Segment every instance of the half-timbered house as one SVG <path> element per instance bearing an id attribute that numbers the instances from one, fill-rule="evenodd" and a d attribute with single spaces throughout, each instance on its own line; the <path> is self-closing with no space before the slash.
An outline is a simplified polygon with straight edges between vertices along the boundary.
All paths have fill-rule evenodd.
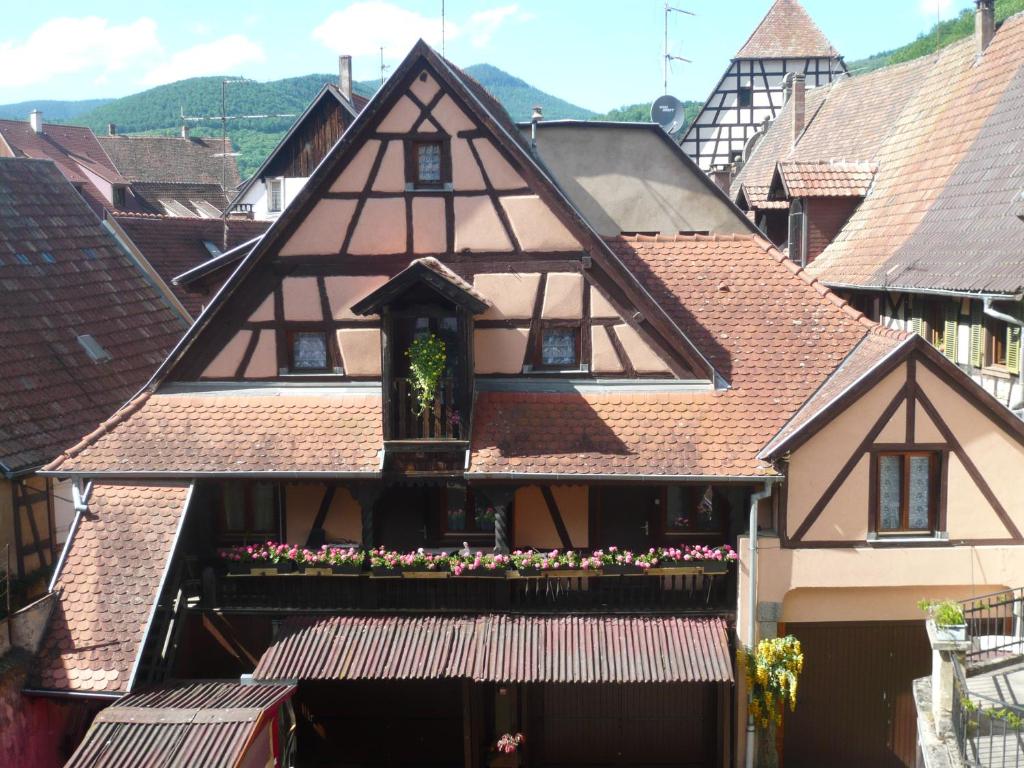
<path id="1" fill-rule="evenodd" d="M 1020 507 L 996 478 L 975 476 L 989 451 L 1005 451 L 1004 467 L 1020 466 L 1020 429 L 1006 411 L 918 339 L 869 321 L 755 234 L 601 236 L 552 180 L 514 124 L 487 91 L 420 42 L 358 117 L 288 207 L 246 256 L 142 393 L 47 467 L 47 474 L 74 480 L 82 509 L 53 586 L 60 596 L 30 684 L 32 694 L 113 700 L 169 679 L 248 678 L 260 683 L 295 685 L 296 732 L 287 757 L 299 765 L 731 766 L 744 755 L 744 707 L 733 677 L 732 629 L 748 644 L 763 613 L 781 607 L 784 624 L 789 596 L 833 575 L 828 555 L 845 560 L 862 608 L 884 576 L 875 566 L 913 551 L 931 562 L 970 560 L 982 541 L 961 541 L 980 497 L 993 509 L 984 534 L 1008 565 L 1018 557 L 1015 539 L 993 531 Z M 938 578 L 896 568 L 899 591 L 884 610 L 898 614 L 922 583 L 940 594 Z M 911 477 L 912 500 L 894 491 L 893 460 Z M 525 736 L 513 754 L 496 752 L 498 740 Z M 437 382 L 420 395 L 415 382 L 432 370 Z M 326 546 L 335 563 L 303 562 Z M 837 590 L 812 596 L 811 612 Z M 842 539 L 847 549 L 817 545 Z"/>
<path id="2" fill-rule="evenodd" d="M 781 112 L 787 80 L 801 75 L 810 87 L 828 84 L 847 71 L 842 58 L 797 0 L 776 0 L 758 26 L 733 58 L 727 70 L 683 136 L 681 143 L 685 152 L 705 171 L 730 165 L 743 158 L 748 141 Z"/>

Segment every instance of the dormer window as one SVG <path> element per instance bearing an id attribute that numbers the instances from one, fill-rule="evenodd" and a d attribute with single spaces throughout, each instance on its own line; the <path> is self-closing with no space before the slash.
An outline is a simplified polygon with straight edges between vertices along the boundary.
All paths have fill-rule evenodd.
<path id="1" fill-rule="evenodd" d="M 408 187 L 414 189 L 441 189 L 451 180 L 451 162 L 448 141 L 438 141 L 434 134 L 425 137 L 412 139 L 406 145 L 406 179 Z"/>
<path id="2" fill-rule="evenodd" d="M 123 186 L 114 186 L 112 194 L 113 198 L 112 202 L 115 208 L 122 209 L 126 208 L 126 188 Z"/>
<path id="3" fill-rule="evenodd" d="M 321 373 L 331 370 L 330 359 L 326 333 L 317 331 L 296 331 L 291 334 L 291 341 L 290 348 L 291 352 L 290 369 L 292 373 Z"/>
<path id="4" fill-rule="evenodd" d="M 549 325 L 542 328 L 540 346 L 539 367 L 546 368 L 568 369 L 578 367 L 580 359 L 580 346 L 581 336 L 579 324 L 570 325 Z"/>
<path id="5" fill-rule="evenodd" d="M 283 209 L 283 178 L 267 179 L 267 209 L 269 213 L 280 213 Z"/>
<path id="6" fill-rule="evenodd" d="M 417 162 L 417 184 L 435 184 L 441 182 L 441 146 L 439 142 L 424 142 L 416 144 Z"/>

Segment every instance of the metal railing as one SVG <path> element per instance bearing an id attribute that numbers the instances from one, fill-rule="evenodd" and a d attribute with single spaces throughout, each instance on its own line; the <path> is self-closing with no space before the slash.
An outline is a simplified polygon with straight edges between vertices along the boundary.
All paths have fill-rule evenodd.
<path id="1" fill-rule="evenodd" d="M 968 667 L 996 662 L 1024 655 L 1024 588 L 1015 588 L 976 597 L 961 602 L 972 648 L 964 655 Z"/>
<path id="2" fill-rule="evenodd" d="M 975 768 L 1024 768 L 1024 709 L 1012 703 L 970 690 L 963 667 L 954 654 L 953 664 L 952 707 L 952 725 L 960 755 L 966 764 Z"/>

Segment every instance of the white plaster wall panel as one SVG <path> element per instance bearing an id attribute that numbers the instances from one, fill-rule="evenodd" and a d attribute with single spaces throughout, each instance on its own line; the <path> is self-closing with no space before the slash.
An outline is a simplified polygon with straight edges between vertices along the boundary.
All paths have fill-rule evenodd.
<path id="1" fill-rule="evenodd" d="M 521 189 L 527 186 L 521 175 L 514 169 L 492 143 L 486 139 L 475 139 L 473 143 L 479 155 L 484 168 L 493 187 L 498 190 Z"/>
<path id="2" fill-rule="evenodd" d="M 366 329 L 340 329 L 336 332 L 345 374 L 349 376 L 381 376 L 381 360 L 380 331 L 377 327 Z"/>
<path id="3" fill-rule="evenodd" d="M 351 312 L 351 306 L 384 284 L 389 278 L 385 275 L 357 276 L 325 276 L 325 287 L 333 319 L 339 320 L 360 319 Z"/>
<path id="4" fill-rule="evenodd" d="M 512 251 L 512 245 L 493 206 L 489 197 L 485 196 L 455 197 L 454 203 L 455 225 L 455 252 L 470 251 L 490 252 L 499 251 Z"/>
<path id="5" fill-rule="evenodd" d="M 447 239 L 445 209 L 445 201 L 442 197 L 421 195 L 413 198 L 413 246 L 415 254 L 442 254 L 447 252 Z"/>
<path id="6" fill-rule="evenodd" d="M 459 131 L 476 129 L 476 125 L 454 102 L 449 95 L 444 95 L 432 111 L 431 115 L 449 135 L 455 136 Z"/>
<path id="7" fill-rule="evenodd" d="M 474 354 L 475 372 L 479 374 L 516 374 L 521 373 L 529 336 L 529 329 L 477 329 L 474 333 Z"/>
<path id="8" fill-rule="evenodd" d="M 336 179 L 330 188 L 330 192 L 360 192 L 364 190 L 374 161 L 377 155 L 381 141 L 374 139 L 366 141 Z"/>
<path id="9" fill-rule="evenodd" d="M 252 314 L 247 318 L 251 322 L 256 322 L 271 321 L 275 319 L 274 310 L 274 295 L 271 293 L 266 297 Z"/>
<path id="10" fill-rule="evenodd" d="M 662 360 L 658 353 L 647 343 L 633 327 L 624 324 L 614 326 L 615 332 L 634 369 L 638 373 L 668 373 L 670 369 Z"/>
<path id="11" fill-rule="evenodd" d="M 217 378 L 233 378 L 236 374 L 238 368 L 241 363 L 252 333 L 248 330 L 240 330 L 235 335 L 221 350 L 202 373 L 200 378 L 206 379 Z"/>
<path id="12" fill-rule="evenodd" d="M 524 251 L 580 251 L 581 245 L 544 202 L 536 194 L 527 196 L 507 196 L 499 199 L 508 216 L 515 236 Z"/>
<path id="13" fill-rule="evenodd" d="M 469 191 L 484 190 L 485 186 L 478 163 L 472 153 L 468 140 L 456 138 L 451 141 L 452 169 L 452 178 L 454 189 L 462 191 Z"/>
<path id="14" fill-rule="evenodd" d="M 618 319 L 620 316 L 603 292 L 594 285 L 590 285 L 590 316 L 595 319 Z"/>
<path id="15" fill-rule="evenodd" d="M 475 289 L 490 301 L 491 305 L 480 315 L 480 319 L 531 319 L 534 308 L 541 275 L 537 273 L 482 273 L 474 276 L 473 283 Z"/>
<path id="16" fill-rule="evenodd" d="M 282 282 L 282 289 L 285 321 L 323 321 L 323 316 L 317 277 L 287 277 Z"/>
<path id="17" fill-rule="evenodd" d="M 274 329 L 261 329 L 253 355 L 245 369 L 244 376 L 248 378 L 268 378 L 275 377 L 278 373 L 276 354 L 276 341 Z"/>
<path id="18" fill-rule="evenodd" d="M 404 192 L 405 186 L 404 145 L 402 141 L 393 140 L 387 142 L 384 155 L 380 166 L 373 182 L 372 190 L 376 192 Z"/>
<path id="19" fill-rule="evenodd" d="M 347 252 L 353 255 L 373 255 L 390 254 L 406 252 L 405 202 L 403 198 L 374 198 L 366 200 Z"/>
<path id="20" fill-rule="evenodd" d="M 921 443 L 944 443 L 945 439 L 923 407 L 919 403 L 916 406 L 914 442 Z"/>
<path id="21" fill-rule="evenodd" d="M 425 71 L 420 73 L 414 80 L 409 90 L 423 103 L 426 104 L 434 97 L 439 89 L 439 87 L 435 80 Z"/>
<path id="22" fill-rule="evenodd" d="M 613 346 L 606 328 L 595 324 L 592 328 L 592 335 L 591 366 L 594 373 L 621 373 L 625 370 Z"/>
<path id="23" fill-rule="evenodd" d="M 383 133 L 407 133 L 411 131 L 420 116 L 420 109 L 413 101 L 406 96 L 402 96 L 391 110 L 378 125 L 377 130 Z"/>
<path id="24" fill-rule="evenodd" d="M 548 273 L 542 309 L 542 318 L 547 319 L 562 319 L 573 320 L 582 318 L 583 310 L 583 276 L 578 273 Z"/>
<path id="25" fill-rule="evenodd" d="M 356 206 L 356 200 L 337 200 L 326 199 L 319 201 L 278 253 L 282 256 L 311 255 L 332 255 L 338 253 L 344 241 L 345 235 Z"/>

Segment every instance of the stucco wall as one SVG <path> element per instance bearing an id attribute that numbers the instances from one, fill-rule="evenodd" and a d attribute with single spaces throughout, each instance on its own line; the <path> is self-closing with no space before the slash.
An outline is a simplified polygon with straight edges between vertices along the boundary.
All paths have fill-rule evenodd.
<path id="1" fill-rule="evenodd" d="M 287 538 L 290 543 L 303 544 L 307 541 L 325 492 L 325 485 L 313 483 L 296 483 L 285 486 L 285 507 L 287 518 Z M 361 507 L 346 487 L 340 486 L 336 490 L 324 522 L 325 537 L 327 542 L 351 541 L 360 542 L 362 533 L 361 520 Z"/>
<path id="2" fill-rule="evenodd" d="M 533 486 L 518 488 L 515 496 L 514 519 L 514 544 L 516 548 L 531 547 L 549 549 L 562 548 L 562 544 L 540 488 Z M 574 547 L 585 547 L 589 545 L 588 490 L 586 486 L 552 486 L 552 492 Z"/>

